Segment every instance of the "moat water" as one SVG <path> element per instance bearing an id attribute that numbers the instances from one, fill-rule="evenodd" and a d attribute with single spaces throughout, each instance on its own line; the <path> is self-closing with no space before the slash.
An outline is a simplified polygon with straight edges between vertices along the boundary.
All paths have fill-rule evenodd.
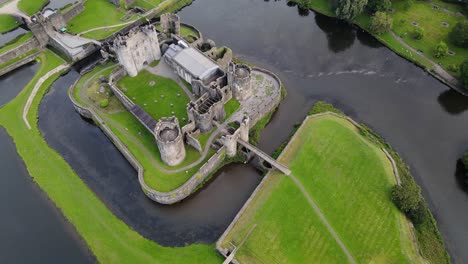
<path id="1" fill-rule="evenodd" d="M 13 141 L 4 128 L 0 126 L 0 169 L 0 210 L 2 214 L 0 221 L 0 263 L 94 263 L 94 258 L 71 225 L 65 219 L 60 212 L 50 201 L 47 196 L 33 181 L 28 173 L 22 160 L 17 153 Z M 30 64 L 0 78 L 0 107 L 14 98 L 31 79 L 37 70 L 39 65 Z"/>
<path id="2" fill-rule="evenodd" d="M 239 57 L 276 72 L 287 87 L 288 95 L 262 135 L 260 147 L 270 153 L 288 137 L 296 123 L 301 122 L 316 100 L 329 101 L 355 119 L 366 124 L 383 137 L 397 150 L 410 167 L 429 202 L 454 261 L 458 263 L 468 263 L 468 254 L 464 245 L 468 244 L 468 195 L 462 188 L 456 175 L 458 158 L 468 146 L 468 98 L 460 96 L 417 67 L 396 55 L 365 33 L 351 26 L 311 12 L 299 12 L 296 7 L 288 7 L 285 2 L 252 0 L 197 0 L 179 13 L 183 22 L 191 24 L 200 29 L 205 37 L 213 39 L 219 46 L 228 45 Z M 40 107 L 39 126 L 50 145 L 59 151 L 84 180 L 109 207 L 112 211 L 141 234 L 164 245 L 183 245 L 193 243 L 212 243 L 220 236 L 262 177 L 250 166 L 238 165 L 226 167 L 217 174 L 214 180 L 191 198 L 174 206 L 158 206 L 144 197 L 136 181 L 136 173 L 99 129 L 81 118 L 74 111 L 66 95 L 66 89 L 78 76 L 74 71 L 56 81 L 53 91 L 45 97 Z M 30 195 L 27 191 L 19 189 L 15 193 Z M 1 88 L 5 80 L 0 80 Z M 7 152 L 15 154 L 14 149 Z"/>

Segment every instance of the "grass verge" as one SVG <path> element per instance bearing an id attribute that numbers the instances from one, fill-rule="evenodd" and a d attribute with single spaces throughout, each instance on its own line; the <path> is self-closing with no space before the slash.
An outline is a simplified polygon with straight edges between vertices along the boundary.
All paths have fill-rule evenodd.
<path id="1" fill-rule="evenodd" d="M 0 14 L 0 34 L 5 33 L 17 28 L 20 24 L 17 20 L 12 17 L 12 16 L 4 14 Z"/>
<path id="2" fill-rule="evenodd" d="M 28 15 L 31 16 L 38 12 L 39 11 L 41 11 L 44 6 L 48 4 L 49 0 L 20 0 L 17 5 L 19 9 Z"/>

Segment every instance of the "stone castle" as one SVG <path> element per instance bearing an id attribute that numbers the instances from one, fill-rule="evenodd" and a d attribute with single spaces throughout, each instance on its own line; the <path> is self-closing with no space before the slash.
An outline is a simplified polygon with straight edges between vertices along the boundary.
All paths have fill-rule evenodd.
<path id="1" fill-rule="evenodd" d="M 134 28 L 126 35 L 116 37 L 110 49 L 128 75 L 135 76 L 149 64 L 156 60 L 162 59 L 182 79 L 191 85 L 193 94 L 196 98 L 187 105 L 188 123 L 181 128 L 176 117 L 168 117 L 162 118 L 158 121 L 148 121 L 149 115 L 139 107 L 130 105 L 126 106 L 153 134 L 163 162 L 170 166 L 178 165 L 185 159 L 185 145 L 189 145 L 199 151 L 203 151 L 201 144 L 196 138 L 199 134 L 212 132 L 226 117 L 224 106 L 233 97 L 241 103 L 252 96 L 251 69 L 248 65 L 232 63 L 232 52 L 217 52 L 213 41 L 209 40 L 205 42 L 200 38 L 190 43 L 180 36 L 180 21 L 178 16 L 174 14 L 163 14 L 160 23 L 162 31 L 158 33 L 154 25 L 147 25 Z M 224 135 L 218 140 L 219 145 L 225 145 L 227 155 L 231 157 L 237 154 L 237 140 L 242 139 L 248 143 L 249 117 L 245 116 L 237 122 L 236 128 L 229 128 L 224 131 Z M 130 100 L 121 95 L 122 100 Z M 105 56 L 113 56 L 108 54 L 104 50 Z"/>

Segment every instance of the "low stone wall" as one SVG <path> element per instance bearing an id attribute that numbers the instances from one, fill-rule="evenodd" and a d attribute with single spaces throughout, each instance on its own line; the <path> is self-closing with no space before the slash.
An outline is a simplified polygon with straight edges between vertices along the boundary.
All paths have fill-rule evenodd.
<path id="1" fill-rule="evenodd" d="M 224 147 L 220 148 L 190 179 L 181 186 L 174 190 L 169 192 L 159 192 L 147 186 L 144 180 L 144 168 L 132 154 L 128 149 L 97 114 L 91 109 L 80 105 L 73 97 L 73 93 L 76 85 L 79 79 L 69 88 L 68 95 L 76 111 L 81 115 L 86 118 L 93 120 L 98 127 L 104 132 L 134 168 L 137 172 L 138 176 L 138 180 L 143 191 L 147 197 L 156 202 L 163 204 L 174 204 L 184 199 L 194 192 L 210 175 L 216 171 L 217 167 L 221 165 L 226 156 Z"/>
<path id="2" fill-rule="evenodd" d="M 277 82 L 279 89 L 277 92 L 276 96 L 274 97 L 273 101 L 265 102 L 263 104 L 259 105 L 256 106 L 256 110 L 254 114 L 250 116 L 250 128 L 251 128 L 261 119 L 267 115 L 271 112 L 273 112 L 279 105 L 281 101 L 281 95 L 282 83 L 278 76 L 277 76 L 273 73 L 265 69 L 254 67 L 252 67 L 252 71 L 256 71 L 261 72 L 270 76 Z"/>
<path id="3" fill-rule="evenodd" d="M 41 51 L 39 51 L 26 57 L 21 60 L 6 67 L 0 70 L 0 76 L 1 76 L 22 66 L 36 59 L 36 57 L 40 55 Z"/>
<path id="4" fill-rule="evenodd" d="M 62 13 L 64 21 L 67 22 L 69 21 L 79 14 L 84 10 L 84 6 L 82 1 L 78 1 L 80 2 L 76 3 L 71 7 L 64 12 Z"/>
<path id="5" fill-rule="evenodd" d="M 0 65 L 5 63 L 22 55 L 34 49 L 42 48 L 40 44 L 35 37 L 32 37 L 32 38 L 28 40 L 20 45 L 1 54 L 0 55 Z"/>

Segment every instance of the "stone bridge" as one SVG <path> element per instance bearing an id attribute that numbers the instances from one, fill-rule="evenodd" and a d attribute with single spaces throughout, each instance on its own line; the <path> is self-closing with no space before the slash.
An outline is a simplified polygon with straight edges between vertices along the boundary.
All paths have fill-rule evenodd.
<path id="1" fill-rule="evenodd" d="M 240 139 L 236 141 L 242 146 L 249 150 L 253 153 L 258 156 L 262 159 L 267 162 L 273 167 L 277 168 L 280 171 L 286 175 L 290 175 L 291 171 L 286 167 L 258 148 L 252 145 L 251 144 Z"/>

